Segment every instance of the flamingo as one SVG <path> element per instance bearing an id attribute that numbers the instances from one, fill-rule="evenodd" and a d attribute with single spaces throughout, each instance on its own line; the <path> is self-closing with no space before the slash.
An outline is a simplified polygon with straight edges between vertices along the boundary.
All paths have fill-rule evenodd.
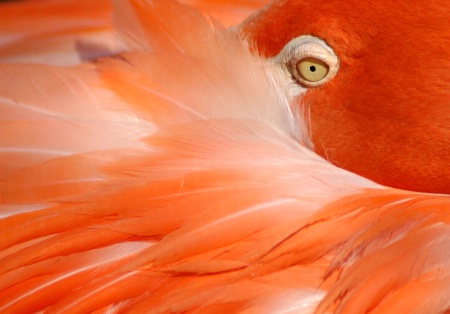
<path id="1" fill-rule="evenodd" d="M 313 106 L 305 110 L 305 101 L 327 100 L 325 92 L 341 86 L 339 79 L 349 71 L 346 58 L 330 39 L 314 34 L 294 34 L 290 40 L 272 38 L 269 29 L 271 11 L 284 6 L 284 0 L 250 18 L 235 32 L 188 6 L 167 0 L 116 0 L 111 8 L 116 33 L 93 47 L 97 54 L 78 56 L 74 38 L 39 31 L 23 43 L 29 52 L 14 59 L 12 53 L 0 66 L 0 161 L 0 248 L 0 308 L 2 313 L 113 313 L 118 312 L 185 313 L 444 313 L 450 309 L 450 197 L 444 194 L 421 193 L 384 186 L 331 164 L 312 150 L 317 145 Z M 301 59 L 326 68 L 324 77 L 310 84 L 308 75 L 293 76 L 291 62 L 304 45 L 325 56 L 323 61 L 314 54 Z M 54 51 L 63 63 L 65 46 L 70 66 L 51 65 L 50 49 L 32 56 L 30 42 L 40 37 L 55 39 Z M 106 32 L 108 20 L 101 27 L 71 28 L 83 39 L 90 32 Z M 255 48 L 265 55 L 256 56 Z"/>
<path id="2" fill-rule="evenodd" d="M 314 1 L 287 0 L 275 2 L 245 23 L 243 32 L 266 57 L 274 57 L 291 40 L 302 35 L 310 35 L 320 38 L 330 46 L 339 58 L 339 72 L 335 79 L 322 81 L 326 86 L 309 90 L 300 101 L 310 114 L 312 139 L 317 153 L 339 166 L 382 184 L 404 189 L 426 192 L 450 193 L 450 170 L 449 166 L 450 143 L 450 52 L 442 47 L 450 47 L 450 7 L 447 1 L 433 1 L 433 5 L 427 7 L 418 2 L 411 3 L 403 0 L 362 2 L 355 0 L 322 0 Z"/>

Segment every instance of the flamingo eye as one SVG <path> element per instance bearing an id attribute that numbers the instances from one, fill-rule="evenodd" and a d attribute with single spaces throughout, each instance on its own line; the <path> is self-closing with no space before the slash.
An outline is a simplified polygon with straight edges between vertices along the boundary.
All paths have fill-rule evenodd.
<path id="1" fill-rule="evenodd" d="M 333 49 L 324 41 L 316 36 L 304 35 L 291 40 L 274 60 L 286 74 L 291 75 L 298 83 L 304 87 L 318 87 L 330 81 L 337 73 L 339 69 L 339 59 Z"/>
<path id="2" fill-rule="evenodd" d="M 326 63 L 321 60 L 309 57 L 303 59 L 298 62 L 296 66 L 296 70 L 300 75 L 303 79 L 309 82 L 316 82 L 320 81 L 326 77 L 329 71 L 329 67 Z"/>

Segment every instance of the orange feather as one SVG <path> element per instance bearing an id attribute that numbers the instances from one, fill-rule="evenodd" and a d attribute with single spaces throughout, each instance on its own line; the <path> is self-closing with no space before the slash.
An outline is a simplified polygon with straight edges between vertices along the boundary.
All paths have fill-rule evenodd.
<path id="1" fill-rule="evenodd" d="M 73 67 L 21 64 L 0 64 L 0 129 L 0 311 L 6 313 L 40 312 L 58 313 L 169 312 L 315 313 L 415 312 L 419 313 L 444 312 L 450 308 L 449 297 L 450 260 L 447 252 L 450 245 L 450 196 L 409 192 L 381 186 L 331 164 L 311 151 L 307 123 L 274 63 L 252 54 L 236 33 L 189 7 L 166 0 L 128 0 L 114 2 L 113 11 L 120 55 L 113 46 L 105 50 L 107 57 Z"/>
<path id="2" fill-rule="evenodd" d="M 45 63 L 57 65 L 63 65 L 76 64 L 82 61 L 106 55 L 113 51 L 119 50 L 120 46 L 111 29 L 111 6 L 109 0 L 88 1 L 84 0 L 28 0 L 26 1 L 12 1 L 1 4 L 0 15 L 0 61 L 5 62 L 22 62 Z"/>

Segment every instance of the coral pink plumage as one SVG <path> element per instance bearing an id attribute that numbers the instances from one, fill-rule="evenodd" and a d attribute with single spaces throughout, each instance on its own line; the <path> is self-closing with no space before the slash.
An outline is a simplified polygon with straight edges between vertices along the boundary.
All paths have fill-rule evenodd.
<path id="1" fill-rule="evenodd" d="M 18 63 L 0 65 L 0 158 L 1 162 L 0 181 L 0 308 L 2 313 L 29 312 L 141 312 L 164 313 L 170 312 L 319 313 L 335 312 L 340 313 L 439 313 L 450 309 L 450 260 L 447 252 L 450 245 L 450 200 L 448 196 L 403 191 L 381 186 L 332 165 L 311 151 L 307 125 L 296 102 L 290 103 L 289 93 L 273 63 L 252 55 L 236 34 L 191 8 L 168 0 L 129 0 L 115 2 L 112 10 L 117 32 L 112 46 L 102 46 L 105 57 L 71 67 Z M 69 63 L 82 62 L 72 58 Z"/>
<path id="2" fill-rule="evenodd" d="M 111 5 L 109 0 L 88 1 L 68 0 L 45 0 L 39 1 L 29 0 L 27 1 L 12 1 L 1 4 L 0 17 L 0 30 L 2 37 L 0 41 L 1 50 L 0 55 L 1 62 L 18 62 L 23 61 L 41 63 L 48 63 L 56 65 L 69 65 L 79 63 L 83 60 L 101 56 L 105 53 L 119 49 L 112 32 L 111 25 Z"/>

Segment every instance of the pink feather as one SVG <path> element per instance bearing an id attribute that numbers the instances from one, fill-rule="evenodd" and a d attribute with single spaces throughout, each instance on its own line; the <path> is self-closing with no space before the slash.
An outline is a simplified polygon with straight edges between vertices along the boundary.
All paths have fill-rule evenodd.
<path id="1" fill-rule="evenodd" d="M 309 135 L 302 114 L 291 108 L 288 95 L 273 64 L 252 54 L 236 34 L 191 8 L 168 0 L 130 0 L 114 2 L 114 13 L 122 54 L 109 47 L 109 57 L 73 67 L 59 67 L 48 65 L 0 64 L 0 109 L 0 165 L 0 308 L 3 313 L 26 312 L 141 312 L 164 313 L 171 312 L 316 313 L 388 313 L 405 311 L 420 313 L 443 312 L 449 308 L 450 246 L 450 197 L 443 195 L 421 194 L 382 187 L 330 164 L 309 150 Z"/>

